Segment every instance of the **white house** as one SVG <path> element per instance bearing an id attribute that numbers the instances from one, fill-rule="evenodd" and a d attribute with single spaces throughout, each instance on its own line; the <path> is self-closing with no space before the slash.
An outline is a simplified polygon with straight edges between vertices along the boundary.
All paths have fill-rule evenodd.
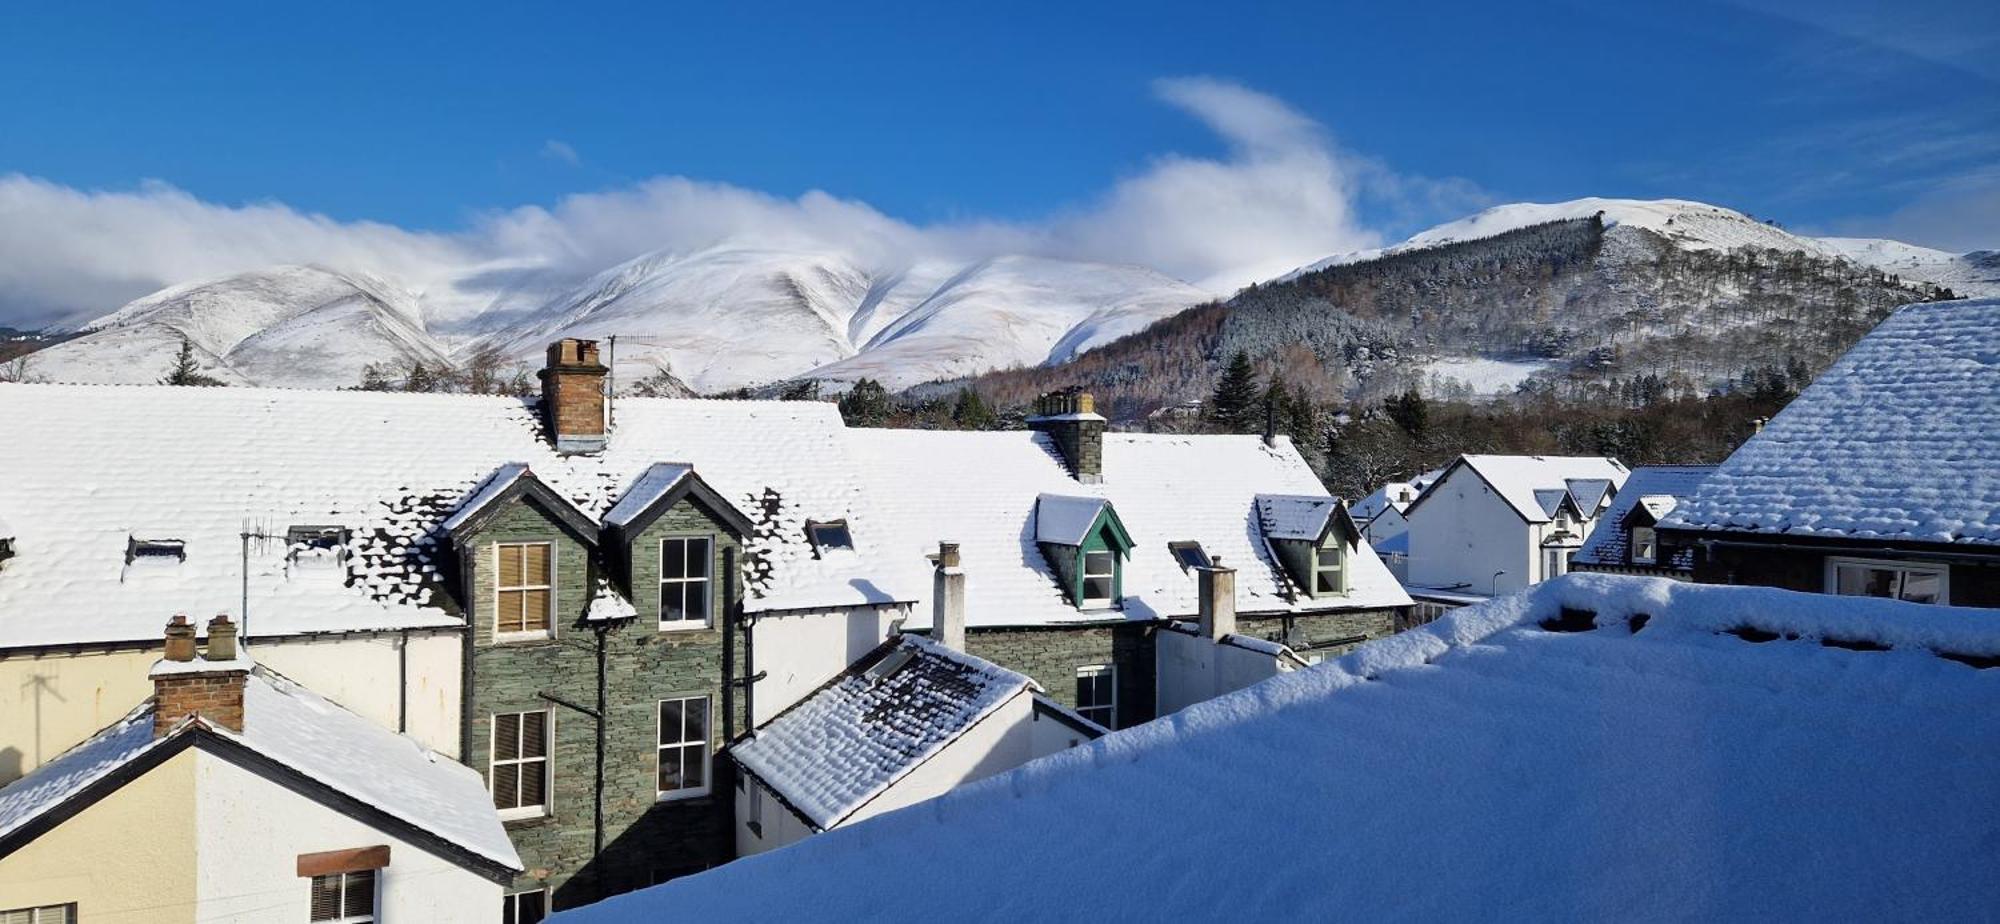
<path id="1" fill-rule="evenodd" d="M 119 920 L 158 922 L 377 921 L 491 922 L 499 916 L 503 887 L 521 866 L 478 773 L 323 698 L 258 664 L 236 645 L 235 626 L 220 618 L 209 626 L 206 656 L 195 655 L 195 627 L 179 616 L 167 629 L 166 655 L 148 672 L 156 694 L 99 733 L 0 790 L 0 920 L 47 924 Z"/>
<path id="2" fill-rule="evenodd" d="M 1452 920 L 1965 920 L 1989 917 L 2000 850 L 2000 684 L 1992 665 L 2000 630 L 1990 611 L 1601 574 L 1575 574 L 1447 616 L 1313 669 L 1285 675 L 944 795 L 922 807 L 837 830 L 792 847 L 565 914 L 552 924 L 622 924 L 668 920 L 1079 921 Z"/>
<path id="3" fill-rule="evenodd" d="M 1403 512 L 1444 473 L 1442 468 L 1424 473 L 1408 481 L 1389 481 L 1349 507 L 1349 514 L 1360 527 L 1364 538 L 1399 581 L 1408 581 L 1408 521 Z"/>
<path id="4" fill-rule="evenodd" d="M 1405 510 L 1409 534 L 1408 586 L 1420 594 L 1425 590 L 1474 595 L 1506 594 L 1569 571 L 1569 562 L 1626 480 L 1629 470 L 1615 459 L 1598 457 L 1462 455 Z"/>

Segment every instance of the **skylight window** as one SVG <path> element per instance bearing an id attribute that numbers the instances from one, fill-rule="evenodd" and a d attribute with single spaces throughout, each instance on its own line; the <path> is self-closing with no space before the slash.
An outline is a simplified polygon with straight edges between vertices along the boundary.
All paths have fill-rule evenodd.
<path id="1" fill-rule="evenodd" d="M 1210 557 L 1197 541 L 1177 541 L 1169 543 L 1169 548 L 1176 561 L 1184 571 L 1192 571 L 1197 568 L 1212 567 L 1212 561 Z"/>
<path id="2" fill-rule="evenodd" d="M 345 563 L 350 532 L 342 526 L 295 525 L 287 529 L 287 558 L 293 564 L 307 567 L 340 565 Z"/>
<path id="3" fill-rule="evenodd" d="M 914 652 L 906 648 L 891 653 L 865 671 L 866 676 L 877 683 L 890 678 L 913 660 L 915 656 Z"/>
<path id="4" fill-rule="evenodd" d="M 807 528 L 809 538 L 817 551 L 821 552 L 838 549 L 853 549 L 853 540 L 845 520 L 824 521 L 808 521 Z"/>
<path id="5" fill-rule="evenodd" d="M 127 564 L 138 562 L 159 563 L 164 562 L 179 563 L 186 559 L 185 542 L 177 539 L 143 539 L 131 536 L 128 540 Z"/>

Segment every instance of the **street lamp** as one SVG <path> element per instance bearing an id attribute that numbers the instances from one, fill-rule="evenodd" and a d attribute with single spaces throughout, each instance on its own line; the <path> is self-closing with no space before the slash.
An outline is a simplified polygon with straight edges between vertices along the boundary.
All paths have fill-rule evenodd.
<path id="1" fill-rule="evenodd" d="M 1508 572 L 1504 570 L 1495 571 L 1489 584 L 1489 597 L 1497 595 L 1497 579 L 1501 576 L 1505 576 Z"/>

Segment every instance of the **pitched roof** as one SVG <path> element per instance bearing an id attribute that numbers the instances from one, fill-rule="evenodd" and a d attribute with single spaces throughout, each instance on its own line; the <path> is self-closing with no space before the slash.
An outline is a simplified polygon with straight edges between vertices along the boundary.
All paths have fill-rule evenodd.
<path id="1" fill-rule="evenodd" d="M 1470 469 L 1482 479 L 1528 523 L 1543 523 L 1553 519 L 1556 497 L 1546 503 L 1536 494 L 1538 490 L 1572 493 L 1576 488 L 1589 495 L 1597 482 L 1607 482 L 1611 491 L 1623 484 L 1630 471 L 1616 459 L 1605 457 L 1479 455 L 1469 454 L 1460 456 L 1439 480 L 1450 477 L 1455 470 Z M 1422 506 L 1431 493 L 1427 489 L 1405 512 L 1410 513 Z M 1597 491 L 1590 507 L 1580 509 L 1587 516 L 1594 512 L 1596 500 L 1601 499 L 1603 492 Z"/>
<path id="2" fill-rule="evenodd" d="M 1624 566 L 1629 535 L 1624 525 L 1634 507 L 1645 507 L 1656 521 L 1683 499 L 1693 494 L 1704 480 L 1717 469 L 1714 465 L 1691 466 L 1643 466 L 1633 469 L 1623 491 L 1616 496 L 1597 526 L 1574 555 L 1574 562 L 1605 566 Z M 1663 563 L 1678 567 L 1692 567 L 1691 550 L 1687 561 Z"/>
<path id="3" fill-rule="evenodd" d="M 827 685 L 779 715 L 731 751 L 737 761 L 766 784 L 813 825 L 823 830 L 840 823 L 951 743 L 1008 700 L 1031 690 L 1034 683 L 1024 675 L 919 637 L 905 636 L 886 642 Z"/>
<path id="4" fill-rule="evenodd" d="M 1338 500 L 1328 496 L 1258 494 L 1254 499 L 1260 526 L 1266 538 L 1273 539 L 1317 541 L 1325 532 L 1330 518 L 1339 507 Z"/>
<path id="5" fill-rule="evenodd" d="M 837 407 L 817 402 L 620 399 L 611 445 L 602 454 L 560 456 L 546 442 L 534 403 L 506 397 L 260 389 L 0 384 L 0 414 L 14 435 L 0 442 L 0 504 L 20 534 L 0 580 L 0 647 L 153 639 L 165 612 L 235 612 L 239 606 L 242 542 L 246 524 L 281 536 L 293 524 L 346 527 L 353 536 L 346 580 L 306 580 L 287 571 L 284 542 L 252 543 L 247 631 L 259 635 L 458 625 L 459 616 L 439 577 L 440 526 L 500 468 L 516 462 L 590 518 L 600 517 L 660 459 L 692 464 L 713 487 L 754 521 L 745 607 L 752 610 L 885 602 L 900 595 L 872 559 L 886 545 L 873 531 Z M 134 529 L 157 529 L 186 542 L 186 560 L 167 567 L 122 570 L 126 544 Z M 857 555 L 832 563 L 816 559 L 803 526 L 807 519 L 847 519 L 856 541 Z"/>
<path id="6" fill-rule="evenodd" d="M 165 737 L 154 738 L 154 704 L 150 699 L 111 726 L 0 790 L 0 844 L 126 766 L 198 729 L 242 746 L 321 785 L 501 867 L 519 870 L 521 863 L 493 808 L 480 773 L 358 715 L 265 668 L 255 666 L 245 680 L 244 727 L 241 733 L 187 718 Z"/>
<path id="7" fill-rule="evenodd" d="M 1906 305 L 1883 321 L 1738 450 L 1662 525 L 1693 529 L 1873 540 L 2000 546 L 2000 392 L 2000 299 Z"/>
<path id="8" fill-rule="evenodd" d="M 1359 522 L 1369 522 L 1391 507 L 1399 512 L 1405 511 L 1415 498 L 1430 487 L 1444 473 L 1444 469 L 1436 469 L 1421 474 L 1406 482 L 1398 481 L 1387 482 L 1349 507 L 1350 515 Z M 1409 500 L 1404 499 L 1405 492 L 1409 495 Z"/>
<path id="9" fill-rule="evenodd" d="M 1355 555 L 1347 597 L 1314 599 L 1296 595 L 1267 550 L 1254 501 L 1258 493 L 1325 496 L 1324 488 L 1286 438 L 1267 446 L 1259 437 L 1108 433 L 1103 436 L 1103 483 L 1081 484 L 1066 471 L 1047 435 L 1024 431 L 971 432 L 857 429 L 847 433 L 856 460 L 869 477 L 871 508 L 902 572 L 895 586 L 915 588 L 920 598 L 906 624 L 914 629 L 929 626 L 930 554 L 941 540 L 959 541 L 967 588 L 968 626 L 1027 626 L 1191 616 L 1198 610 L 1196 579 L 1175 558 L 1170 543 L 1196 540 L 1210 556 L 1237 570 L 1238 612 L 1312 611 L 1409 605 L 1409 597 L 1375 555 Z M 1062 592 L 1037 542 L 1035 506 L 1041 493 L 1108 500 L 1136 545 L 1122 569 L 1123 611 L 1078 610 Z"/>
<path id="10" fill-rule="evenodd" d="M 1041 542 L 1075 546 L 1083 543 L 1091 528 L 1110 505 L 1102 497 L 1083 497 L 1044 493 L 1037 496 L 1035 508 L 1036 540 Z"/>
<path id="11" fill-rule="evenodd" d="M 1327 914 L 1363 919 L 1647 919 L 1675 916 L 1763 919 L 1957 918 L 1987 905 L 2000 850 L 1993 822 L 2000 775 L 2000 669 L 1977 669 L 1931 653 L 2000 655 L 2000 625 L 1979 611 L 1756 588 L 1693 585 L 1661 579 L 1579 573 L 1367 645 L 1339 660 L 1279 677 L 953 791 L 929 803 L 570 913 L 573 924 L 610 924 L 675 916 L 759 921 L 805 906 L 825 919 L 1293 919 Z M 884 902 L 878 891 L 853 887 L 915 858 L 951 877 L 919 902 Z M 1596 613 L 1595 631 L 1548 632 L 1566 607 Z M 1742 625 L 1801 637 L 1758 644 L 1727 634 Z M 1884 644 L 1889 652 L 1823 646 L 1823 639 Z M 1450 857 L 1446 876 L 1411 857 Z M 1140 887 L 1106 887 L 1108 871 Z M 1200 845 L 1197 857 L 1161 845 Z M 1630 615 L 1650 616 L 1635 633 Z"/>

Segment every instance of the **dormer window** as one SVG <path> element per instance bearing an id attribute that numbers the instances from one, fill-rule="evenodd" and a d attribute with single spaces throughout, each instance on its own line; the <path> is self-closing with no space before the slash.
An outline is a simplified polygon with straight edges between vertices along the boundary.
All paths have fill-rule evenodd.
<path id="1" fill-rule="evenodd" d="M 1035 532 L 1038 545 L 1066 597 L 1080 610 L 1116 608 L 1122 600 L 1122 564 L 1134 544 L 1110 503 L 1101 498 L 1044 494 L 1037 498 Z"/>
<path id="2" fill-rule="evenodd" d="M 349 532 L 345 527 L 333 526 L 294 525 L 287 530 L 287 559 L 293 565 L 303 567 L 334 567 L 342 565 L 346 562 Z"/>
<path id="3" fill-rule="evenodd" d="M 1197 541 L 1178 541 L 1170 543 L 1169 548 L 1176 561 L 1184 571 L 1192 572 L 1194 569 L 1212 566 L 1212 562 L 1210 557 Z"/>
<path id="4" fill-rule="evenodd" d="M 818 554 L 834 550 L 851 550 L 853 546 L 852 535 L 844 519 L 831 521 L 808 521 L 806 527 L 809 538 Z"/>
<path id="5" fill-rule="evenodd" d="M 129 537 L 126 564 L 143 563 L 167 563 L 178 564 L 186 559 L 185 542 L 177 539 L 145 539 Z"/>
<path id="6" fill-rule="evenodd" d="M 1634 526 L 1630 532 L 1630 552 L 1632 564 L 1655 564 L 1658 557 L 1657 536 L 1655 528 Z"/>
<path id="7" fill-rule="evenodd" d="M 1345 570 L 1345 552 L 1343 539 L 1335 532 L 1330 530 L 1315 551 L 1313 573 L 1313 596 L 1337 596 L 1345 593 L 1347 589 Z"/>
<path id="8" fill-rule="evenodd" d="M 1109 606 L 1113 603 L 1117 579 L 1117 558 L 1114 552 L 1106 551 L 1086 551 L 1083 556 L 1082 594 L 1080 604 L 1084 608 Z"/>

